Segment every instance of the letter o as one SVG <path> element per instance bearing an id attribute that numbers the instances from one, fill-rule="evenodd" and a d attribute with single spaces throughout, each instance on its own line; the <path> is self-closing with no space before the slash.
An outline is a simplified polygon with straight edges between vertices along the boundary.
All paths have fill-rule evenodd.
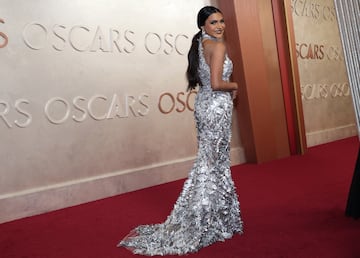
<path id="1" fill-rule="evenodd" d="M 314 89 L 313 85 L 309 84 L 306 85 L 302 87 L 303 91 L 302 89 L 302 95 L 303 99 L 308 100 L 313 99 L 313 93 Z"/>
<path id="2" fill-rule="evenodd" d="M 65 99 L 58 97 L 53 97 L 55 98 L 51 98 L 46 104 L 44 109 L 47 118 L 51 123 L 56 124 L 60 124 L 66 121 L 68 118 L 70 114 L 70 105 Z M 59 119 L 54 118 L 50 116 L 49 110 L 52 104 L 56 102 L 59 102 L 63 104 L 64 104 L 66 111 L 63 117 Z"/>
<path id="3" fill-rule="evenodd" d="M 44 44 L 39 46 L 35 46 L 31 43 L 30 42 L 27 37 L 26 31 L 31 27 L 29 26 L 36 26 L 40 27 L 40 28 L 44 33 L 45 43 L 47 40 L 48 36 L 48 32 L 46 28 L 42 24 L 34 22 L 34 23 L 27 24 L 24 29 L 22 34 L 24 42 L 28 47 L 34 50 L 38 50 L 44 48 Z"/>
<path id="4" fill-rule="evenodd" d="M 160 50 L 162 46 L 162 42 L 161 38 L 158 34 L 150 32 L 146 34 L 145 39 L 145 47 L 148 52 L 152 54 L 157 54 Z M 150 36 L 155 36 L 155 39 L 159 40 L 158 41 L 158 46 L 156 50 L 152 50 L 150 47 L 149 49 L 148 42 L 149 44 L 148 40 Z"/>
<path id="5" fill-rule="evenodd" d="M 327 54 L 328 60 L 333 61 L 338 61 L 340 59 L 339 52 L 336 46 L 330 46 L 327 51 Z"/>
<path id="6" fill-rule="evenodd" d="M 168 114 L 172 112 L 175 106 L 175 98 L 169 93 L 164 93 L 160 95 L 158 106 L 161 113 L 166 114 Z M 169 110 L 168 111 L 164 110 L 164 108 L 162 106 L 162 101 L 164 96 L 168 96 L 170 99 L 172 103 L 172 104 Z"/>

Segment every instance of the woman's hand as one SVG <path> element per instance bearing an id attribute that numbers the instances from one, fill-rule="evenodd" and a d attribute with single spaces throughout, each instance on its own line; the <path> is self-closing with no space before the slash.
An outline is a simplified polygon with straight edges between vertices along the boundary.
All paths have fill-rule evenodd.
<path id="1" fill-rule="evenodd" d="M 233 90 L 232 93 L 232 97 L 234 101 L 237 97 L 237 90 Z"/>
<path id="2" fill-rule="evenodd" d="M 233 106 L 236 107 L 237 106 L 238 98 L 237 93 L 238 95 L 238 90 L 234 90 L 230 93 L 232 94 Z"/>

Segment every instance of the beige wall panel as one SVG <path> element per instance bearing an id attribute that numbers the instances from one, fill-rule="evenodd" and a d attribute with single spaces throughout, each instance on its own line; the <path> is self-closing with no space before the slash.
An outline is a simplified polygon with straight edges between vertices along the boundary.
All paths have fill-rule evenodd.
<path id="1" fill-rule="evenodd" d="M 195 94 L 186 92 L 185 72 L 187 64 L 187 53 L 193 34 L 197 32 L 196 14 L 201 7 L 214 1 L 196 0 L 171 1 L 167 0 L 137 1 L 113 0 L 76 1 L 54 0 L 23 1 L 17 0 L 3 0 L 0 4 L 0 78 L 1 82 L 0 101 L 0 129 L 1 139 L 0 160 L 0 222 L 77 204 L 185 177 L 189 171 L 196 152 L 196 137 L 192 109 Z M 245 161 L 237 127 L 234 127 L 232 147 L 232 163 L 237 164 Z"/>
<path id="2" fill-rule="evenodd" d="M 360 100 L 359 96 L 360 88 L 359 62 L 360 58 L 360 37 L 359 33 L 360 17 L 359 15 L 360 11 L 360 5 L 358 0 L 345 1 L 341 0 L 334 0 L 334 4 L 335 4 L 342 44 L 344 51 L 345 56 L 344 56 L 348 74 L 350 87 L 351 88 L 357 125 L 358 135 L 360 128 Z"/>
<path id="3" fill-rule="evenodd" d="M 312 0 L 308 1 L 300 0 L 291 0 L 297 51 L 304 113 L 307 142 L 308 147 L 356 135 L 356 124 L 351 95 L 337 22 L 334 4 L 332 0 Z"/>

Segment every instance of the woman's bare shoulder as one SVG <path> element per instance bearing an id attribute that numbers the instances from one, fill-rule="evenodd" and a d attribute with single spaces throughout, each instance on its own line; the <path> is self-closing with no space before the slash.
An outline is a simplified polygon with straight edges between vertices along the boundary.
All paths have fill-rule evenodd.
<path id="1" fill-rule="evenodd" d="M 206 51 L 213 52 L 226 52 L 226 46 L 224 42 L 223 41 L 205 40 L 203 42 L 203 46 Z"/>

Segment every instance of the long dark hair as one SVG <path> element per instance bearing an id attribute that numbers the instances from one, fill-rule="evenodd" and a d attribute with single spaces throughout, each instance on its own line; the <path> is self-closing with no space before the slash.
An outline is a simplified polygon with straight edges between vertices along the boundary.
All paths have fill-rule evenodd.
<path id="1" fill-rule="evenodd" d="M 214 13 L 221 13 L 221 11 L 217 8 L 213 6 L 205 6 L 198 12 L 197 19 L 197 25 L 200 30 L 199 32 L 194 35 L 192 39 L 192 43 L 188 53 L 188 67 L 186 73 L 188 84 L 187 90 L 190 90 L 195 89 L 198 84 L 201 85 L 201 82 L 198 74 L 199 60 L 199 50 L 198 52 L 199 44 L 199 37 L 200 39 L 202 33 L 201 31 L 201 27 L 205 25 L 205 22 L 210 15 Z"/>

